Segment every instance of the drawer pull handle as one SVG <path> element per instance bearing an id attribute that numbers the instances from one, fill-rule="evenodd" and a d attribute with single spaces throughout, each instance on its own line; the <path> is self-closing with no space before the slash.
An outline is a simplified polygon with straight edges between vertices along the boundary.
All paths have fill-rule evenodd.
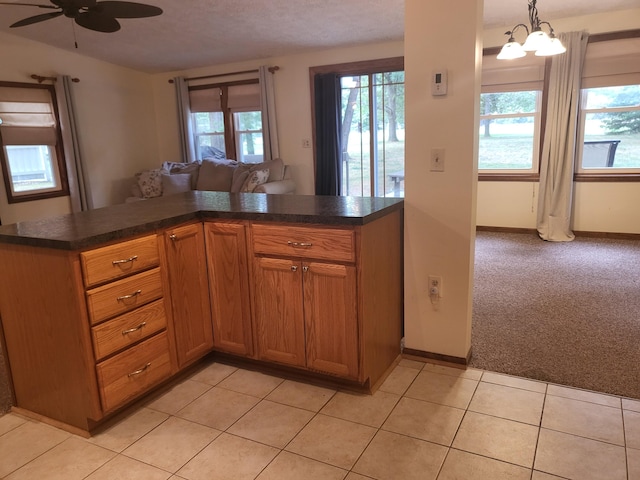
<path id="1" fill-rule="evenodd" d="M 308 248 L 312 247 L 312 243 L 300 242 L 296 242 L 288 241 L 287 244 L 288 245 L 295 248 Z"/>
<path id="2" fill-rule="evenodd" d="M 134 261 L 137 260 L 138 256 L 136 255 L 133 256 L 127 259 L 116 260 L 112 261 L 112 265 L 115 266 L 117 265 L 129 263 Z"/>
<path id="3" fill-rule="evenodd" d="M 132 372 L 128 374 L 128 377 L 131 377 L 136 376 L 146 371 L 151 365 L 151 363 L 149 362 L 141 368 Z"/>
<path id="4" fill-rule="evenodd" d="M 122 296 L 117 297 L 116 301 L 117 300 L 119 302 L 127 300 L 135 297 L 141 294 L 143 292 L 140 290 L 138 290 L 134 292 L 134 293 Z"/>
<path id="5" fill-rule="evenodd" d="M 142 328 L 146 326 L 146 322 L 142 322 L 142 323 L 135 327 L 130 329 L 124 330 L 123 329 L 122 334 L 123 336 L 137 331 L 142 329 Z"/>
<path id="6" fill-rule="evenodd" d="M 175 241 L 177 240 L 177 236 L 174 234 L 170 234 L 169 237 L 169 239 L 173 240 L 171 241 Z"/>

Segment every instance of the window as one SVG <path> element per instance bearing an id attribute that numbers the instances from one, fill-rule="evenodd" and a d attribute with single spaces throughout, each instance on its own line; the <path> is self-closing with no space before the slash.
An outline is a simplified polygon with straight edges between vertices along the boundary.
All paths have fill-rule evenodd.
<path id="1" fill-rule="evenodd" d="M 528 179 L 538 175 L 539 167 L 542 98 L 545 70 L 545 62 L 543 57 L 528 56 L 506 62 L 497 59 L 497 54 L 487 52 L 483 57 L 482 82 L 480 105 L 478 168 L 480 179 L 491 180 L 511 180 L 517 177 Z"/>
<path id="2" fill-rule="evenodd" d="M 9 203 L 14 203 L 57 196 L 68 195 L 68 187 L 59 130 L 59 121 L 55 104 L 55 92 L 53 86 L 13 83 L 0 83 L 0 156 L 2 171 Z"/>
<path id="3" fill-rule="evenodd" d="M 494 172 L 537 172 L 538 168 L 539 122 L 540 102 L 541 92 L 536 90 L 488 93 L 481 93 L 480 117 L 479 153 L 478 170 L 490 170 Z"/>
<path id="4" fill-rule="evenodd" d="M 640 85 L 624 85 L 583 89 L 581 100 L 581 130 L 583 138 L 579 159 L 579 171 L 586 173 L 597 171 L 610 171 L 614 168 L 618 173 L 631 172 L 637 172 L 640 167 Z"/>
<path id="5" fill-rule="evenodd" d="M 263 161 L 262 120 L 259 84 L 253 80 L 246 82 L 237 82 L 222 84 L 189 87 L 190 104 L 194 134 L 195 151 L 198 161 L 208 157 L 219 158 L 229 158 L 248 163 L 259 163 Z"/>
<path id="6" fill-rule="evenodd" d="M 640 37 L 634 35 L 610 38 L 604 33 L 601 39 L 591 37 L 587 49 L 582 76 L 582 85 L 579 124 L 581 138 L 576 161 L 577 178 L 587 180 L 615 180 L 616 177 L 629 179 L 640 172 Z"/>
<path id="7" fill-rule="evenodd" d="M 389 72 L 341 76 L 342 102 L 342 189 L 341 196 L 360 196 L 399 197 L 404 196 L 403 186 L 404 182 L 404 71 L 393 71 Z"/>

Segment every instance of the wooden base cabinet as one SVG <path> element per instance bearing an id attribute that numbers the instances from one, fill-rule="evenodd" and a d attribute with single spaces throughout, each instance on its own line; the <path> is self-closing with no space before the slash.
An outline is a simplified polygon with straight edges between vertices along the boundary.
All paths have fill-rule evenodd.
<path id="1" fill-rule="evenodd" d="M 212 317 L 214 335 L 213 340 L 216 350 L 243 356 L 251 356 L 253 352 L 253 342 L 250 301 L 247 243 L 247 223 L 240 221 L 226 221 L 222 222 L 205 222 L 204 226 Z"/>
<path id="2" fill-rule="evenodd" d="M 359 347 L 356 278 L 356 266 L 313 262 L 302 262 L 303 278 L 304 308 L 307 368 L 351 379 L 357 379 L 359 372 Z"/>
<path id="3" fill-rule="evenodd" d="M 351 379 L 358 379 L 358 333 L 355 266 L 274 258 L 257 257 L 254 268 L 256 291 L 256 320 L 258 348 L 258 355 L 260 359 L 296 366 L 306 367 L 312 370 Z"/>
<path id="4" fill-rule="evenodd" d="M 164 232 L 165 248 L 167 260 L 168 280 L 170 294 L 176 350 L 179 369 L 199 359 L 213 348 L 213 334 L 209 296 L 205 247 L 203 227 L 202 223 L 195 223 L 170 229 Z"/>
<path id="5" fill-rule="evenodd" d="M 402 212 L 396 212 L 362 226 L 340 227 L 317 225 L 254 223 L 252 229 L 254 327 L 256 334 L 257 358 L 334 376 L 373 388 L 399 355 L 402 319 Z"/>
<path id="6" fill-rule="evenodd" d="M 296 366 L 306 366 L 303 299 L 302 288 L 302 270 L 300 262 L 288 259 L 256 257 L 254 269 L 255 324 L 256 328 L 257 354 L 258 359 Z"/>

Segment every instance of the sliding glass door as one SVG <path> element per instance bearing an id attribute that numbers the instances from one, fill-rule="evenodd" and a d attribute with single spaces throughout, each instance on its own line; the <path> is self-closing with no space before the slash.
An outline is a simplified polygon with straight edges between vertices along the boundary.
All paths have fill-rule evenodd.
<path id="1" fill-rule="evenodd" d="M 404 71 L 388 72 L 341 76 L 342 110 L 341 114 L 342 180 L 342 196 L 357 196 L 404 197 Z"/>

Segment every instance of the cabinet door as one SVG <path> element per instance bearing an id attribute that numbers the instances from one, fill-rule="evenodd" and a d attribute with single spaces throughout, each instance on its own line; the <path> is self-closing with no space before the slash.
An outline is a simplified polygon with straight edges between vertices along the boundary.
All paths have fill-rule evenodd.
<path id="1" fill-rule="evenodd" d="M 356 282 L 356 270 L 354 266 L 309 262 L 303 264 L 304 303 L 307 368 L 350 378 L 358 378 L 359 345 L 358 336 Z"/>
<path id="2" fill-rule="evenodd" d="M 253 354 L 252 341 L 252 333 L 246 240 L 246 226 L 242 223 L 211 222 L 205 224 L 205 229 L 210 295 L 213 322 L 214 344 L 216 348 L 230 353 L 248 356 Z"/>
<path id="3" fill-rule="evenodd" d="M 213 336 L 210 310 L 204 237 L 202 224 L 192 224 L 165 231 L 165 239 L 168 264 L 168 272 L 173 318 L 173 323 L 179 368 L 201 357 L 213 348 Z"/>
<path id="4" fill-rule="evenodd" d="M 292 365 L 305 366 L 305 349 L 304 326 L 302 303 L 302 275 L 300 262 L 290 260 L 258 257 L 255 260 L 255 318 L 258 354 L 260 359 Z"/>

